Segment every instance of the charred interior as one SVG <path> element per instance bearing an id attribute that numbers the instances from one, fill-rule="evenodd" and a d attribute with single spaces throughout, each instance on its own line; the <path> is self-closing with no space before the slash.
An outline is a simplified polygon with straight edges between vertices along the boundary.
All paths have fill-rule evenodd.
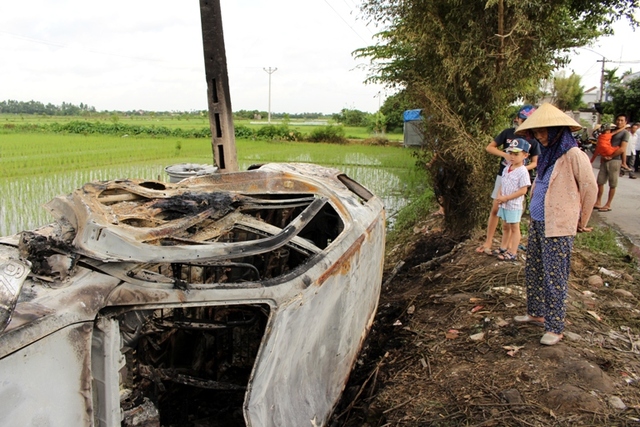
<path id="1" fill-rule="evenodd" d="M 169 277 L 177 287 L 186 288 L 192 285 L 209 285 L 231 283 L 239 284 L 249 282 L 258 282 L 279 277 L 303 264 L 313 255 L 326 248 L 342 231 L 344 226 L 339 216 L 330 204 L 325 203 L 321 210 L 308 221 L 297 237 L 281 247 L 263 251 L 258 251 L 246 256 L 237 256 L 218 261 L 179 263 L 154 263 L 142 264 L 129 273 L 133 278 L 149 281 L 163 282 Z M 162 244 L 168 245 L 201 239 L 207 233 L 218 230 L 208 241 L 213 240 L 220 243 L 257 242 L 278 233 L 305 210 L 314 198 L 304 194 L 293 198 L 290 194 L 284 199 L 272 195 L 268 200 L 265 195 L 260 198 L 264 203 L 247 205 L 242 214 L 231 214 L 217 224 L 213 224 L 208 219 L 184 230 L 182 236 L 173 236 L 163 239 Z M 272 202 L 265 207 L 265 199 Z M 172 203 L 164 206 L 176 206 Z"/>
<path id="2" fill-rule="evenodd" d="M 106 333 L 120 336 L 119 354 L 118 376 L 122 426 L 245 426 L 242 407 L 247 386 L 269 317 L 269 307 L 265 305 L 239 305 L 235 306 L 212 306 L 131 311 L 112 316 L 114 327 Z M 110 340 L 94 337 L 94 347 Z M 94 358 L 106 352 L 103 348 L 94 351 Z M 100 387 L 99 381 L 93 386 Z M 98 330 L 98 335 L 106 332 Z"/>
<path id="3" fill-rule="evenodd" d="M 278 278 L 304 264 L 312 257 L 328 247 L 344 230 L 344 222 L 329 201 L 313 194 L 293 193 L 247 195 L 222 191 L 189 191 L 166 197 L 169 188 L 159 188 L 165 197 L 144 193 L 151 188 L 148 182 L 138 185 L 128 182 L 115 182 L 109 189 L 99 189 L 97 209 L 92 210 L 92 223 L 100 224 L 101 230 L 113 230 L 113 237 L 128 239 L 123 246 L 116 240 L 101 244 L 100 237 L 91 239 L 87 244 L 93 244 L 82 254 L 94 260 L 126 248 L 115 257 L 129 260 L 141 257 L 138 264 L 127 273 L 134 279 L 161 284 L 172 284 L 179 288 L 187 288 L 192 285 L 240 284 L 250 282 L 268 286 L 266 280 Z M 68 228 L 62 222 L 54 233 L 45 237 L 23 233 L 21 252 L 35 267 L 31 270 L 40 276 L 56 274 L 63 278 L 68 276 L 77 261 L 84 265 L 73 248 L 74 237 L 82 231 Z M 175 257 L 172 248 L 194 248 L 191 257 Z M 153 259 L 159 252 L 167 262 L 158 262 Z M 86 184 L 84 190 L 97 190 L 94 184 Z"/>

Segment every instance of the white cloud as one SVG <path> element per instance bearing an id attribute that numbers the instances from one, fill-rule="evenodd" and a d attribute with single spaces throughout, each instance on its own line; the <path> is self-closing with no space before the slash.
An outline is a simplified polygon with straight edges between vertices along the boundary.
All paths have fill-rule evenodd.
<path id="1" fill-rule="evenodd" d="M 206 91 L 199 6 L 199 1 L 151 0 L 113 0 L 107 3 L 88 2 L 84 0 L 26 0 L 19 2 L 4 2 L 0 10 L 0 99 L 33 100 L 58 104 L 62 102 L 86 103 L 100 110 L 118 109 L 177 110 L 206 109 Z M 376 31 L 358 20 L 357 0 L 221 0 L 232 105 L 233 109 L 268 109 L 268 75 L 263 68 L 273 67 L 271 104 L 273 112 L 337 112 L 346 107 L 374 112 L 379 106 L 378 92 L 385 89 L 376 85 L 365 85 L 366 72 L 355 67 L 363 60 L 355 60 L 351 54 L 356 49 L 373 44 L 372 35 Z M 619 25 L 618 35 L 592 48 L 610 59 L 640 59 L 636 44 L 637 34 Z M 598 56 L 586 50 L 578 50 L 570 67 L 583 77 L 583 86 L 599 84 Z M 620 69 L 637 68 L 638 64 L 622 65 Z"/>
<path id="2" fill-rule="evenodd" d="M 0 50 L 3 60 L 0 64 L 0 98 L 58 103 L 64 102 L 87 103 L 101 110 L 119 109 L 178 110 L 206 109 L 206 91 L 199 6 L 197 1 L 180 2 L 163 0 L 113 0 L 96 8 L 96 3 L 77 0 L 26 0 L 0 6 Z M 272 76 L 272 112 L 336 112 L 346 107 L 375 112 L 378 106 L 376 95 L 381 87 L 362 84 L 366 73 L 355 69 L 357 63 L 350 54 L 353 50 L 371 44 L 371 31 L 355 19 L 356 5 L 351 0 L 353 15 L 346 0 L 311 0 L 303 2 L 290 0 L 222 0 L 223 23 L 233 109 L 268 109 L 268 75 L 262 68 L 279 68 Z"/>

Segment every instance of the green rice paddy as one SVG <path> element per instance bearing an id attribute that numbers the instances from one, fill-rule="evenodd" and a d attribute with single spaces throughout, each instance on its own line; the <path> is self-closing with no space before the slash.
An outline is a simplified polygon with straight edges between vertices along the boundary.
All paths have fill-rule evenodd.
<path id="1" fill-rule="evenodd" d="M 136 178 L 170 181 L 163 169 L 168 165 L 183 163 L 213 164 L 210 141 L 205 139 L 121 137 L 98 135 L 77 135 L 4 133 L 0 132 L 0 235 L 5 235 L 47 224 L 53 220 L 41 206 L 56 196 L 69 193 L 86 182 L 98 180 Z M 413 166 L 415 162 L 410 151 L 399 146 L 374 146 L 354 144 L 342 145 L 316 143 L 260 141 L 240 139 L 236 141 L 240 170 L 245 169 L 252 164 L 272 162 L 309 162 L 339 169 L 377 194 L 384 200 L 389 216 L 393 216 L 425 182 L 424 174 Z"/>

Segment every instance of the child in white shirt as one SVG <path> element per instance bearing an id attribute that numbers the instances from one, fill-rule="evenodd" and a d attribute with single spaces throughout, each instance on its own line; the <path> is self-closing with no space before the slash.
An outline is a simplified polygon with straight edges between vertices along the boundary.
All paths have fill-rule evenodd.
<path id="1" fill-rule="evenodd" d="M 498 196 L 496 199 L 499 203 L 499 208 L 498 215 L 502 220 L 504 240 L 507 244 L 507 248 L 501 249 L 498 258 L 502 260 L 517 260 L 517 250 L 521 240 L 520 221 L 524 207 L 524 198 L 531 184 L 529 173 L 524 165 L 524 161 L 528 156 L 530 145 L 524 138 L 517 138 L 512 141 L 510 146 L 505 150 L 509 155 L 509 161 L 502 174 L 502 181 Z"/>

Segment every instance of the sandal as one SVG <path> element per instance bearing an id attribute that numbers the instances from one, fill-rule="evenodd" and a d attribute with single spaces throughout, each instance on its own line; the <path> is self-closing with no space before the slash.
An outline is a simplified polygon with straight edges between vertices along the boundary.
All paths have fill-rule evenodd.
<path id="1" fill-rule="evenodd" d="M 491 255 L 496 255 L 498 256 L 504 254 L 509 250 L 507 249 L 500 248 L 496 249 L 491 252 L 493 254 Z"/>
<path id="2" fill-rule="evenodd" d="M 536 318 L 527 314 L 525 315 L 515 316 L 513 320 L 517 323 L 528 323 L 539 326 L 544 326 L 544 319 L 540 320 L 540 318 Z"/>
<path id="3" fill-rule="evenodd" d="M 498 259 L 505 261 L 516 261 L 518 256 L 507 251 L 506 252 L 497 256 Z"/>
<path id="4" fill-rule="evenodd" d="M 557 334 L 549 332 L 545 332 L 543 336 L 540 341 L 541 344 L 550 346 L 553 345 L 557 344 L 563 338 L 563 334 Z"/>

